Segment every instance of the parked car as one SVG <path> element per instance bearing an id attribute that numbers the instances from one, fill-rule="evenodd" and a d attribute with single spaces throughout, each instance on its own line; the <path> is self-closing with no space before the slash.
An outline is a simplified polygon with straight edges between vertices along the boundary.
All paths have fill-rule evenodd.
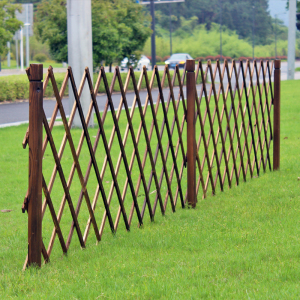
<path id="1" fill-rule="evenodd" d="M 122 71 L 125 69 L 126 69 L 131 65 L 134 69 L 136 66 L 138 70 L 141 70 L 143 67 L 145 65 L 148 71 L 150 64 L 150 60 L 144 55 L 142 55 L 139 61 L 135 61 L 137 60 L 134 58 L 131 59 L 129 63 L 128 64 L 128 59 L 126 56 L 121 62 L 120 67 Z"/>
<path id="2" fill-rule="evenodd" d="M 166 63 L 168 65 L 170 69 L 175 69 L 176 65 L 180 66 L 178 67 L 180 68 L 184 68 L 186 63 L 186 60 L 189 59 L 193 59 L 189 54 L 185 53 L 175 53 L 177 54 L 173 54 L 169 59 L 165 61 L 165 65 Z"/>

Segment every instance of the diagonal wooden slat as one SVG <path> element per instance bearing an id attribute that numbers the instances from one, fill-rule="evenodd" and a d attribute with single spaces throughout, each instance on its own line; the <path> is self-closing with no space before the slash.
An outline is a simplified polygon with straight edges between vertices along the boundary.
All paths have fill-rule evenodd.
<path id="1" fill-rule="evenodd" d="M 144 189 L 146 196 L 146 201 L 148 206 L 150 218 L 153 222 L 154 218 L 149 197 L 149 195 L 145 178 L 142 164 L 139 153 L 135 135 L 132 124 L 131 120 L 128 106 L 125 93 L 124 92 L 123 84 L 121 78 L 120 72 L 118 67 L 116 68 L 117 72 L 117 75 L 120 87 L 121 93 L 123 98 L 123 102 L 125 109 L 127 120 L 132 138 L 133 146 L 134 144 L 134 149 L 138 164 L 140 172 L 140 176 L 141 176 Z"/>
<path id="2" fill-rule="evenodd" d="M 113 103 L 109 89 L 105 72 L 104 68 L 102 66 L 101 70 L 104 84 L 111 112 L 116 130 L 120 148 L 121 148 L 123 160 L 127 176 L 129 180 L 129 184 L 131 192 L 137 213 L 140 225 L 142 225 L 142 220 L 132 181 L 125 151 L 122 141 L 122 139 L 117 121 Z M 122 198 L 115 174 L 114 168 L 112 162 L 110 155 L 108 155 L 108 160 L 111 171 L 115 185 L 116 190 L 118 197 L 124 221 L 126 225 L 127 230 L 131 229 L 130 228 L 122 199 Z M 104 132 L 103 125 L 101 121 L 98 107 L 97 102 L 93 94 L 93 90 L 91 88 L 92 97 L 98 122 L 102 132 Z M 105 149 L 107 154 L 109 153 L 108 145 L 104 133 L 102 136 Z M 89 77 L 89 82 L 91 85 L 90 75 Z"/>
<path id="3" fill-rule="evenodd" d="M 232 139 L 233 139 L 236 130 L 237 142 L 237 146 L 240 156 L 241 166 L 243 174 L 243 178 L 246 183 L 246 174 L 244 164 L 242 151 L 241 146 L 240 136 L 238 132 L 238 123 L 237 119 L 238 115 L 238 111 L 235 107 L 235 101 L 234 101 L 238 85 L 238 82 L 235 86 L 234 92 L 233 93 L 231 81 L 234 67 L 234 63 L 232 63 L 231 71 L 229 73 L 229 68 L 228 63 L 229 62 L 225 61 L 225 64 L 228 82 L 230 95 L 231 101 L 231 108 L 233 113 L 234 119 L 234 124 L 232 132 Z M 234 155 L 234 159 L 236 162 L 237 156 L 238 155 Z M 239 109 L 239 103 L 238 105 L 238 109 Z M 231 150 L 229 148 L 228 152 Z M 239 177 L 239 172 L 238 174 L 238 179 Z M 234 79 L 238 80 L 237 78 Z M 231 149 L 231 144 L 230 147 Z M 229 152 L 228 155 L 229 157 Z"/>
<path id="4" fill-rule="evenodd" d="M 142 167 L 143 169 L 145 166 L 145 161 L 147 153 L 149 154 L 149 157 L 151 165 L 151 173 L 154 177 L 155 184 L 160 205 L 162 213 L 163 215 L 165 212 L 161 196 L 160 188 L 159 184 L 155 167 L 155 163 L 153 157 L 150 141 L 152 133 L 152 132 L 148 134 L 148 132 L 145 120 L 145 116 L 146 110 L 143 112 L 142 106 L 135 78 L 134 73 L 132 68 L 130 68 L 130 72 L 132 80 L 134 90 L 138 106 L 140 116 L 141 120 L 141 126 L 142 126 L 146 142 L 147 147 L 145 151 Z M 153 76 L 150 84 L 146 82 L 149 91 L 150 90 L 151 91 L 151 87 L 153 84 L 154 75 L 155 73 L 153 71 Z M 147 98 L 149 101 L 151 97 L 151 93 L 150 91 L 150 95 L 148 91 L 148 95 Z M 145 69 L 142 70 L 143 77 L 145 77 Z M 148 183 L 147 190 L 149 191 L 150 186 Z M 148 100 L 145 104 L 145 110 L 147 105 L 147 104 Z M 154 118 L 152 123 L 153 125 L 154 120 Z M 155 211 L 151 212 L 154 213 Z"/>
<path id="5" fill-rule="evenodd" d="M 67 253 L 67 248 L 63 237 L 57 217 L 55 211 L 51 198 L 50 194 L 47 187 L 46 182 L 43 175 L 42 181 L 42 185 L 43 189 L 46 199 L 51 215 L 54 223 L 57 234 L 58 235 L 61 246 L 64 253 Z"/>
<path id="6" fill-rule="evenodd" d="M 154 158 L 153 160 L 155 165 L 157 161 L 160 152 L 159 143 L 158 143 L 156 147 Z M 162 168 L 159 180 L 158 188 L 159 187 L 158 191 L 160 191 L 162 184 L 164 176 L 164 168 Z M 154 125 L 154 120 L 153 118 L 149 132 L 149 140 L 152 140 L 151 139 L 155 124 Z M 170 142 L 168 141 L 166 146 L 165 155 L 165 161 L 167 161 L 169 151 L 170 147 Z M 160 140 L 162 137 L 164 132 L 165 124 L 165 119 L 163 119 L 162 122 L 160 132 Z M 164 200 L 163 210 L 167 209 L 166 208 L 167 203 L 169 195 L 169 189 L 168 189 L 165 196 L 165 202 Z M 157 115 L 159 106 L 161 99 L 159 94 L 157 100 L 155 110 L 156 117 Z M 169 93 L 168 99 L 166 103 L 166 109 L 168 113 L 168 111 L 170 106 L 171 94 L 171 90 Z M 161 84 L 163 87 L 164 85 L 165 79 L 168 73 L 164 72 L 162 77 Z M 148 184 L 148 188 L 150 188 L 153 176 L 152 172 L 149 177 Z M 156 208 L 157 202 L 159 198 L 157 197 L 159 196 L 157 193 L 154 204 L 154 209 Z M 151 81 L 154 81 L 156 74 L 154 69 L 152 76 Z M 170 173 L 169 182 L 172 182 L 172 175 L 173 165 Z M 175 74 L 174 72 L 172 82 L 172 86 L 174 86 L 175 80 Z M 174 202 L 174 206 L 176 207 L 176 199 Z M 173 126 L 174 122 L 175 122 L 173 117 L 173 122 L 172 126 Z M 173 134 L 173 127 L 172 127 L 171 131 Z M 146 151 L 145 154 L 146 156 Z"/>
<path id="7" fill-rule="evenodd" d="M 92 209 L 90 200 L 88 192 L 86 188 L 86 184 L 82 173 L 78 158 L 73 141 L 70 130 L 64 110 L 58 90 L 54 76 L 52 70 L 50 72 L 50 76 L 53 88 L 62 119 L 67 137 L 70 147 L 74 162 L 78 175 L 81 185 L 82 190 L 86 201 L 90 216 L 91 217 L 95 233 L 97 240 L 99 241 L 101 240 L 100 236 L 98 232 L 98 228 L 94 213 Z"/>
<path id="8" fill-rule="evenodd" d="M 85 122 L 83 113 L 79 98 L 77 92 L 75 82 L 71 68 L 69 66 L 68 71 L 69 69 L 70 79 L 75 98 L 76 104 L 84 131 L 86 141 L 88 145 L 89 151 L 92 161 L 96 176 L 103 200 L 105 208 L 110 224 L 112 232 L 114 232 L 113 220 L 111 216 L 109 207 L 103 185 L 100 175 L 99 169 L 95 157 L 91 143 L 88 130 L 87 131 L 87 126 Z M 102 137 L 106 152 L 107 152 L 112 174 L 114 176 L 114 171 L 113 167 L 108 150 L 107 143 L 102 122 L 100 117 L 98 108 L 97 103 L 94 96 L 93 90 L 90 85 L 90 81 L 88 79 L 89 86 L 92 96 L 93 105 L 95 109 L 96 114 L 99 127 L 102 133 Z M 128 231 L 129 229 L 128 220 L 124 209 L 123 214 L 125 224 Z M 118 184 L 115 178 L 116 189 L 118 190 Z"/>
<path id="9" fill-rule="evenodd" d="M 52 135 L 46 117 L 45 113 L 43 111 L 43 122 L 44 126 L 49 142 L 55 162 L 57 170 L 59 174 L 60 178 L 66 197 L 75 226 L 80 243 L 82 248 L 85 248 L 85 243 L 84 243 L 81 231 L 73 205 L 73 204 L 65 178 L 56 149 Z"/>
<path id="10" fill-rule="evenodd" d="M 221 69 L 219 61 L 217 61 L 217 67 L 219 71 L 220 85 L 222 93 L 223 103 L 223 110 L 225 111 L 225 115 L 227 124 L 226 127 L 226 131 L 224 139 L 224 144 L 225 144 L 227 133 L 228 130 L 229 134 L 230 146 L 232 153 L 233 165 L 235 173 L 237 185 L 238 185 L 239 181 L 237 170 L 236 161 L 234 155 L 233 142 L 231 130 L 229 114 L 228 113 L 227 106 L 228 88 L 225 94 L 225 92 L 223 80 L 224 74 L 221 73 Z M 226 166 L 227 171 L 226 169 L 227 176 L 229 176 L 229 182 L 231 182 L 231 178 L 229 174 L 229 169 L 228 164 L 229 158 L 226 154 L 225 146 L 222 152 L 224 154 Z M 227 62 L 224 62 L 224 70 L 225 72 Z M 221 139 L 222 137 L 222 129 L 221 131 Z M 231 186 L 231 185 L 232 184 L 228 185 Z"/>
<path id="11" fill-rule="evenodd" d="M 219 180 L 221 191 L 223 191 L 223 187 L 221 175 L 220 166 L 218 158 L 218 152 L 217 148 L 215 135 L 213 125 L 213 121 L 210 110 L 210 102 L 206 92 L 206 87 L 207 86 L 203 85 L 204 89 L 203 88 L 205 97 L 206 105 L 207 112 L 210 126 L 210 133 L 211 133 L 214 150 L 214 154 L 216 154 L 212 156 L 211 161 L 213 161 L 215 155 L 217 167 L 217 173 L 219 177 Z M 207 66 L 209 71 L 210 71 L 211 79 L 213 79 L 213 76 L 211 68 L 209 67 L 210 63 L 210 61 L 209 61 Z M 201 75 L 203 81 L 204 79 L 204 77 L 203 70 L 201 70 Z M 212 162 L 210 162 L 210 165 L 212 165 Z M 215 185 L 214 183 L 214 187 L 215 189 Z"/>
<path id="12" fill-rule="evenodd" d="M 244 113 L 245 109 L 243 107 L 242 102 L 242 98 L 244 87 L 243 83 L 241 90 L 239 86 L 239 81 L 237 81 L 237 87 L 239 102 L 237 114 L 238 114 L 239 110 L 241 113 L 241 127 L 239 131 L 240 138 L 243 130 L 245 140 L 244 144 L 244 148 L 246 149 L 248 160 L 247 158 L 247 163 L 245 169 L 245 174 L 247 174 L 247 166 L 249 166 L 250 174 L 251 178 L 253 177 L 253 173 L 251 167 L 250 154 L 247 137 L 245 122 L 244 115 L 246 114 Z M 235 78 L 239 78 L 238 75 L 238 73 L 236 67 L 235 61 L 233 61 L 233 65 L 235 76 Z M 241 70 L 241 63 L 239 66 L 239 70 Z"/>
<path id="13" fill-rule="evenodd" d="M 147 73 L 146 68 L 143 68 L 144 78 L 145 78 L 147 90 L 149 98 L 152 115 L 154 122 L 155 131 L 156 133 L 160 151 L 162 163 L 163 163 L 163 167 L 166 181 L 168 188 L 170 200 L 173 212 L 175 212 L 175 208 L 173 196 L 169 180 L 168 172 L 166 164 L 164 152 L 161 141 L 160 134 L 156 117 L 156 114 L 154 106 L 151 92 Z M 160 86 L 160 94 L 161 102 L 165 101 L 161 97 L 162 92 L 161 90 L 160 79 L 158 82 L 158 86 Z M 157 71 L 156 73 L 156 68 L 154 71 L 155 73 L 156 79 L 158 79 L 157 74 L 159 75 Z M 165 117 L 165 121 L 166 123 L 166 119 Z"/>
<path id="14" fill-rule="evenodd" d="M 60 91 L 58 90 L 52 68 L 49 68 L 43 87 L 43 93 L 51 80 L 56 102 L 50 123 L 43 114 L 43 122 L 46 134 L 42 149 L 44 153 L 49 144 L 54 158 L 55 164 L 48 186 L 43 176 L 42 185 L 45 197 L 42 208 L 43 217 L 48 206 L 54 225 L 47 251 L 43 242 L 41 250 L 45 263 L 49 261 L 56 235 L 58 236 L 63 253 L 67 253 L 75 228 L 82 247 L 84 248 L 91 224 L 99 242 L 103 232 L 107 216 L 113 233 L 118 229 L 119 220 L 122 214 L 127 231 L 130 227 L 135 210 L 141 226 L 146 208 L 152 221 L 155 215 L 157 203 L 160 203 L 161 213 L 165 213 L 169 196 L 173 213 L 179 196 L 183 208 L 187 198 L 181 185 L 186 159 L 183 137 L 183 133 L 187 111 L 183 90 L 185 70 L 181 76 L 177 66 L 172 79 L 167 66 L 161 79 L 156 66 L 149 81 L 145 67 L 137 84 L 132 67 L 128 72 L 124 86 L 122 81 L 120 71 L 116 68 L 110 88 L 103 67 L 94 88 L 88 68 L 84 73 L 78 91 L 76 87 L 71 68 L 69 68 Z M 271 118 L 273 99 L 272 74 L 274 63 L 253 62 L 252 68 L 250 62 L 240 63 L 238 68 L 233 60 L 230 71 L 226 60 L 223 66 L 217 61 L 214 71 L 209 61 L 205 71 L 199 60 L 195 76 L 196 82 L 200 74 L 202 82 L 200 94 L 195 93 L 196 106 L 195 123 L 199 121 L 196 160 L 198 170 L 196 190 L 197 196 L 202 186 L 202 197 L 206 197 L 210 181 L 214 195 L 219 177 L 221 191 L 225 186 L 226 176 L 230 188 L 235 177 L 238 186 L 242 171 L 245 182 L 248 168 L 252 178 L 255 167 L 258 175 L 262 164 L 265 172 L 267 164 L 271 170 L 270 149 L 273 136 Z M 75 96 L 75 102 L 68 121 L 61 101 L 69 79 L 71 83 L 71 91 Z M 58 112 L 60 112 L 65 132 L 58 152 L 52 136 L 52 131 Z M 56 214 L 51 197 L 51 192 L 58 173 L 64 192 L 58 212 Z M 73 219 L 66 243 L 63 236 L 60 223 L 66 202 L 68 204 Z M 73 161 L 67 182 L 60 162 L 68 140 Z M 83 128 L 76 150 L 71 134 L 71 128 L 76 110 L 79 113 Z M 84 84 L 88 84 L 92 96 L 87 116 L 83 116 L 80 99 Z M 69 191 L 76 171 L 80 181 L 81 190 L 75 211 Z M 85 138 L 90 155 L 88 166 L 84 177 L 78 160 Z M 88 221 L 83 237 L 79 226 L 78 217 L 84 197 L 89 213 Z M 87 128 L 93 111 L 95 111 L 99 127 L 94 144 L 92 145 Z M 96 99 L 101 80 L 104 82 L 107 99 L 101 118 Z M 91 169 L 94 168 L 98 184 L 91 204 L 87 187 Z M 101 137 L 106 153 L 100 174 L 95 155 Z M 98 228 L 95 215 L 96 206 L 101 193 L 105 209 L 100 227 Z M 108 142 L 104 130 L 104 121 L 109 108 L 111 112 L 114 125 Z M 114 224 L 110 214 L 110 206 L 114 190 L 116 190 L 119 203 L 117 216 Z M 107 196 L 102 184 L 107 164 L 114 180 Z M 115 134 L 119 140 L 115 142 L 121 150 L 115 169 L 112 164 L 111 155 Z M 122 160 L 125 166 L 126 178 L 122 194 L 121 195 L 117 179 Z M 121 93 L 118 109 L 116 112 L 112 100 L 112 92 L 117 79 Z M 124 206 L 125 196 L 129 184 L 132 197 L 131 210 L 128 219 Z M 131 79 L 134 90 L 134 105 L 129 109 L 126 92 Z M 119 120 L 123 107 L 125 111 L 127 123 L 124 135 L 120 136 Z M 130 164 L 125 154 L 125 146 L 129 135 L 131 136 L 133 149 Z M 147 91 L 146 104 L 142 106 L 139 93 L 143 79 L 145 80 Z M 145 136 L 146 146 L 143 160 L 140 156 L 138 144 L 143 132 Z M 132 173 L 135 157 L 139 169 L 137 185 L 134 189 Z M 159 95 L 155 107 L 152 95 L 152 89 L 155 79 L 158 84 Z M 145 196 L 142 209 L 140 211 L 137 200 L 141 183 Z M 155 154 L 153 157 L 150 141 L 154 130 L 158 141 Z M 136 106 L 140 117 L 140 124 L 136 132 L 132 122 L 134 115 Z M 149 195 L 153 177 L 155 182 L 155 200 L 152 207 Z M 156 162 L 160 154 L 163 167 L 158 181 Z M 146 184 L 145 165 L 150 159 L 151 169 L 148 184 Z M 151 128 L 145 119 L 148 103 L 152 113 Z M 179 85 L 179 94 L 176 102 L 173 89 L 177 77 Z M 161 196 L 164 177 L 167 185 L 167 190 L 164 203 Z M 159 132 L 158 121 L 159 104 L 161 105 L 163 120 Z M 172 189 L 174 172 L 175 172 L 177 185 L 174 198 Z M 164 99 L 163 91 L 165 80 L 169 94 L 168 98 Z M 31 134 L 27 131 L 22 145 L 25 147 Z M 168 142 L 163 147 L 162 140 L 165 128 Z M 199 153 L 202 141 L 204 149 L 202 161 L 200 160 Z M 216 174 L 212 171 L 216 159 L 217 169 Z M 225 169 L 221 171 L 221 166 L 224 155 Z M 218 143 L 223 144 L 219 153 Z M 26 200 L 22 206 L 26 211 Z M 181 124 L 178 117 L 182 112 Z M 210 83 L 205 82 L 209 75 Z M 229 161 L 233 160 L 229 170 Z M 209 133 L 204 133 L 207 126 Z M 168 158 L 170 149 L 172 157 Z M 175 135 L 176 143 L 172 144 Z M 207 116 L 209 124 L 205 124 Z M 182 105 L 183 111 L 178 109 Z M 27 267 L 27 258 L 24 266 Z M 220 85 L 215 84 L 219 80 Z M 238 97 L 236 104 L 236 93 Z M 179 158 L 181 167 L 178 163 Z"/>

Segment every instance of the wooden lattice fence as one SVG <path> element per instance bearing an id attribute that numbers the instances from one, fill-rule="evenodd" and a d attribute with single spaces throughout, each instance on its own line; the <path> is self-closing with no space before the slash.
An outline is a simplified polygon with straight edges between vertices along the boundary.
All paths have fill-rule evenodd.
<path id="1" fill-rule="evenodd" d="M 29 144 L 29 186 L 22 209 L 28 212 L 28 254 L 24 267 L 34 264 L 41 265 L 41 254 L 48 263 L 57 235 L 62 252 L 67 254 L 75 228 L 81 247 L 86 247 L 91 225 L 98 242 L 109 227 L 111 232 L 116 232 L 121 218 L 127 231 L 134 224 L 142 225 L 148 211 L 150 221 L 154 219 L 158 207 L 163 216 L 169 207 L 174 213 L 179 201 L 181 207 L 196 206 L 197 200 L 224 190 L 226 186 L 231 187 L 269 170 L 279 169 L 280 147 L 280 61 L 241 62 L 207 63 L 206 67 L 200 62 L 190 60 L 182 73 L 177 66 L 172 75 L 167 66 L 161 75 L 156 66 L 152 73 L 143 68 L 138 81 L 132 67 L 128 72 L 124 84 L 118 66 L 115 70 L 110 87 L 103 67 L 94 86 L 89 69 L 85 70 L 79 88 L 75 83 L 71 67 L 67 71 L 62 86 L 58 89 L 53 71 L 50 66 L 43 84 L 43 65 L 32 65 L 26 70 L 30 82 L 29 125 L 23 143 L 24 148 Z M 43 106 L 43 95 L 48 87 L 54 90 L 56 104 L 51 118 L 48 122 Z M 71 88 L 69 92 L 74 94 L 75 102 L 68 118 L 62 100 L 69 82 Z M 91 98 L 88 114 L 84 115 L 80 99 L 85 84 L 89 87 Z M 100 85 L 104 88 L 106 96 L 105 108 L 100 112 L 97 96 Z M 121 99 L 116 110 L 113 99 L 115 85 L 119 87 Z M 72 129 L 75 113 L 79 113 L 82 129 Z M 59 112 L 63 126 L 54 127 Z M 88 126 L 94 113 L 96 127 Z M 141 97 L 143 85 L 145 96 Z M 50 167 L 55 159 L 52 173 Z M 155 93 L 159 94 L 155 104 Z M 50 235 L 47 248 L 45 244 Z"/>

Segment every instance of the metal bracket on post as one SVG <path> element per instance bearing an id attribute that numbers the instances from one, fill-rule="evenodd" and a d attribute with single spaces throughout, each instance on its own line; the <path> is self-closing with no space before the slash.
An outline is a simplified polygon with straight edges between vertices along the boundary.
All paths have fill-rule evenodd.
<path id="1" fill-rule="evenodd" d="M 280 85 L 281 69 L 280 71 L 281 65 L 281 61 L 276 59 L 275 63 L 274 78 L 274 106 L 273 111 L 274 115 L 273 122 L 274 122 L 273 129 L 273 170 L 279 170 L 280 166 Z"/>
<path id="2" fill-rule="evenodd" d="M 187 93 L 187 197 L 189 205 L 194 208 L 196 205 L 197 200 L 196 197 L 196 150 L 195 127 L 195 101 L 196 101 L 195 97 L 196 91 L 195 92 L 196 87 L 195 76 L 195 60 L 187 60 L 186 63 L 187 79 L 186 83 Z"/>
<path id="3" fill-rule="evenodd" d="M 29 92 L 29 133 L 30 137 L 29 142 L 29 183 L 28 206 L 28 266 L 33 265 L 41 267 L 42 232 L 42 149 L 43 127 L 43 85 L 42 81 L 43 77 L 43 64 L 31 64 L 27 73 L 30 81 Z"/>

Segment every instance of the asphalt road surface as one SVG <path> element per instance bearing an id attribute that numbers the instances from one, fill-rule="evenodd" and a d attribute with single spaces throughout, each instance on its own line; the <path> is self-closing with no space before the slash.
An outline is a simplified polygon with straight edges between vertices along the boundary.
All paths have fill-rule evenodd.
<path id="1" fill-rule="evenodd" d="M 0 127 L 10 126 L 28 122 L 28 116 L 29 110 L 28 105 L 28 101 L 19 102 L 5 103 L 0 104 Z M 44 99 L 44 108 L 47 118 L 51 117 L 55 104 L 55 100 Z M 97 95 L 97 101 L 100 111 L 104 109 L 107 99 L 106 95 Z M 287 62 L 282 62 L 281 71 L 281 80 L 287 80 Z M 120 94 L 113 94 L 112 98 L 114 103 L 115 108 L 117 108 L 119 104 L 121 98 Z M 135 96 L 133 92 L 127 92 L 126 97 L 130 107 Z M 70 110 L 68 101 L 68 97 L 63 99 L 63 104 L 66 114 L 68 115 Z M 141 91 L 140 96 L 142 103 L 144 103 L 147 96 L 147 91 Z M 156 101 L 158 94 L 158 90 L 154 89 L 152 93 L 154 101 Z M 166 100 L 169 94 L 168 89 L 164 89 L 164 97 Z M 174 94 L 176 99 L 179 92 L 179 88 L 174 88 Z M 295 79 L 300 79 L 300 72 L 295 72 Z M 65 69 L 57 69 L 56 72 L 62 71 L 61 72 L 65 71 Z M 296 62 L 296 67 L 300 67 L 300 62 Z M 226 78 L 224 78 L 224 84 L 227 84 Z M 217 75 L 216 82 L 219 82 L 219 79 Z M 159 66 L 159 69 L 163 69 L 163 66 Z M 186 94 L 185 87 L 183 92 Z M 240 75 L 240 81 L 242 78 Z M 249 82 L 249 79 L 246 81 Z"/>
<path id="2" fill-rule="evenodd" d="M 27 100 L 23 102 L 17 102 L 0 104 L 0 127 L 4 127 L 12 125 L 16 125 L 28 122 L 29 116 L 29 105 Z M 44 99 L 43 105 L 47 118 L 50 118 L 55 107 L 56 101 L 52 99 Z M 103 111 L 107 100 L 107 95 L 97 95 L 97 103 L 100 111 Z M 121 95 L 119 93 L 111 95 L 115 109 L 117 109 L 120 103 Z M 135 92 L 127 92 L 126 97 L 129 107 L 131 107 L 135 96 Z M 68 115 L 70 111 L 69 104 L 69 98 L 63 98 L 63 104 L 66 115 Z M 139 93 L 142 104 L 144 104 L 147 96 L 147 90 L 143 90 Z M 153 101 L 155 102 L 159 94 L 158 89 L 153 89 L 152 92 Z M 179 93 L 179 88 L 175 87 L 173 92 L 176 100 Z M 169 95 L 169 90 L 164 88 L 164 99 L 167 100 Z M 184 92 L 186 95 L 186 90 L 184 86 Z M 60 116 L 60 114 L 57 115 Z"/>

